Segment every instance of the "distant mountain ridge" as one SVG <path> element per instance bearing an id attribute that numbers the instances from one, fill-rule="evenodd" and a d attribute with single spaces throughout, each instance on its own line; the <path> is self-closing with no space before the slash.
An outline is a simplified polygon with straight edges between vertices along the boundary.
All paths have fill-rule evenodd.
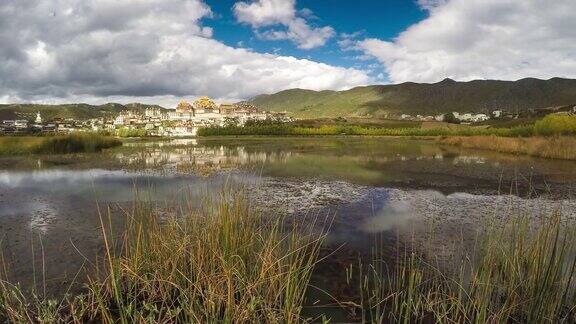
<path id="1" fill-rule="evenodd" d="M 489 113 L 495 110 L 501 110 L 514 113 L 549 107 L 576 105 L 576 80 L 572 79 L 554 78 L 547 80 L 528 78 L 515 81 L 479 80 L 464 82 L 459 82 L 449 79 L 436 83 L 430 84 L 408 82 L 400 84 L 363 86 L 344 91 L 318 91 L 299 89 L 291 89 L 272 94 L 257 96 L 247 102 L 263 110 L 290 112 L 294 117 L 313 118 L 353 116 L 379 117 L 406 114 L 432 115 L 450 112 L 466 112 Z M 33 120 L 39 110 L 45 120 L 56 118 L 68 118 L 85 119 L 101 117 L 113 117 L 123 110 L 135 110 L 143 112 L 147 108 L 167 109 L 161 106 L 136 103 L 126 104 L 112 103 L 93 105 L 80 103 L 76 104 L 47 105 L 37 104 L 8 104 L 0 105 L 0 120 L 7 119 L 22 118 Z"/>
<path id="2" fill-rule="evenodd" d="M 520 112 L 547 107 L 576 104 L 576 80 L 572 79 L 554 78 L 547 80 L 528 78 L 515 81 L 479 80 L 464 82 L 459 82 L 449 79 L 436 83 L 430 84 L 408 82 L 400 84 L 357 87 L 346 91 L 317 91 L 298 89 L 285 90 L 274 94 L 256 96 L 249 102 L 262 109 L 274 111 L 287 111 L 297 117 L 312 118 L 350 116 L 364 116 L 379 117 L 389 115 L 413 114 L 431 115 L 453 111 L 460 112 L 481 112 L 488 113 L 495 110 L 502 110 L 512 112 Z"/>
<path id="3" fill-rule="evenodd" d="M 65 104 L 55 105 L 33 104 L 8 104 L 0 105 L 0 120 L 5 119 L 13 119 L 17 117 L 31 120 L 35 117 L 37 112 L 40 112 L 44 120 L 50 120 L 56 118 L 73 118 L 81 120 L 102 117 L 115 117 L 120 111 L 127 110 L 134 110 L 143 112 L 146 108 L 151 108 L 166 109 L 158 105 L 152 105 L 137 103 L 123 104 L 113 103 L 109 103 L 101 105 L 92 105 L 81 103 L 77 104 Z"/>

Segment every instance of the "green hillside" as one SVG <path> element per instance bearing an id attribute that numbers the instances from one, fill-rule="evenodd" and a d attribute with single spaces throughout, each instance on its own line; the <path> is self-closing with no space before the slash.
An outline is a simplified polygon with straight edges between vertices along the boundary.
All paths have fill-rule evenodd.
<path id="1" fill-rule="evenodd" d="M 360 87 L 345 91 L 316 91 L 297 89 L 288 90 L 269 95 L 261 95 L 252 99 L 251 103 L 264 110 L 287 111 L 297 117 L 312 118 L 347 116 L 385 116 L 389 114 L 415 114 L 430 115 L 452 111 L 465 112 L 483 112 L 488 113 L 494 110 L 502 110 L 512 112 L 525 111 L 545 107 L 576 104 L 576 80 L 556 78 L 545 80 L 528 78 L 516 81 L 479 80 L 467 82 L 457 82 L 449 79 L 433 84 L 406 83 L 394 85 L 380 85 Z"/>
<path id="2" fill-rule="evenodd" d="M 56 118 L 72 118 L 80 120 L 101 117 L 113 117 L 123 110 L 132 110 L 143 111 L 149 107 L 165 109 L 156 105 L 149 105 L 137 103 L 133 103 L 124 105 L 116 103 L 109 103 L 102 105 L 90 105 L 82 103 L 78 104 L 44 105 L 38 104 L 10 104 L 0 105 L 0 115 L 1 119 L 12 119 L 16 116 L 22 118 L 32 120 L 35 118 L 37 112 L 40 112 L 42 116 L 45 120 L 50 120 Z"/>

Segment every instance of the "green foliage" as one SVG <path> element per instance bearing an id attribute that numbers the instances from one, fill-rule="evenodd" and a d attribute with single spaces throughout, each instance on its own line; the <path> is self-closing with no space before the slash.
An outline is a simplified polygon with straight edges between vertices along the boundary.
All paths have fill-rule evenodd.
<path id="1" fill-rule="evenodd" d="M 79 103 L 77 104 L 45 105 L 41 104 L 12 104 L 0 105 L 0 117 L 2 113 L 13 112 L 17 112 L 25 118 L 23 119 L 34 120 L 37 112 L 40 112 L 45 121 L 51 120 L 55 118 L 73 118 L 79 120 L 102 117 L 113 117 L 122 111 L 127 110 L 133 110 L 141 112 L 148 108 L 152 108 L 165 109 L 156 105 L 149 105 L 136 103 L 123 105 L 116 103 L 109 103 L 97 106 Z"/>
<path id="2" fill-rule="evenodd" d="M 571 135 L 576 134 L 576 115 L 572 114 L 562 113 L 557 114 L 552 114 L 548 115 L 541 120 L 537 121 L 534 126 L 535 134 L 547 136 L 556 135 Z"/>
<path id="3" fill-rule="evenodd" d="M 293 127 L 289 125 L 283 124 L 278 124 L 274 125 L 266 125 L 244 126 L 245 127 L 237 126 L 228 126 L 222 127 L 218 126 L 208 127 L 202 128 L 198 130 L 198 136 L 219 136 L 242 135 L 292 135 Z"/>
<path id="4" fill-rule="evenodd" d="M 136 129 L 126 128 L 125 127 L 118 129 L 116 132 L 117 136 L 125 138 L 138 137 L 143 137 L 147 136 L 147 132 L 145 129 L 141 128 Z"/>
<path id="5" fill-rule="evenodd" d="M 444 115 L 444 121 L 448 123 L 456 124 L 460 124 L 460 120 L 454 115 L 455 114 L 451 112 Z"/>
<path id="6" fill-rule="evenodd" d="M 271 135 L 284 136 L 288 135 L 303 136 L 322 136 L 345 135 L 372 136 L 462 136 L 493 135 L 511 137 L 524 137 L 533 135 L 533 128 L 530 126 L 521 126 L 510 128 L 464 128 L 458 129 L 436 128 L 429 129 L 415 128 L 392 128 L 374 127 L 354 125 L 324 125 L 317 127 L 305 127 L 295 126 L 291 124 L 276 124 L 272 125 L 265 125 L 222 127 L 217 126 L 200 129 L 198 133 L 199 136 L 217 136 L 240 135 Z"/>

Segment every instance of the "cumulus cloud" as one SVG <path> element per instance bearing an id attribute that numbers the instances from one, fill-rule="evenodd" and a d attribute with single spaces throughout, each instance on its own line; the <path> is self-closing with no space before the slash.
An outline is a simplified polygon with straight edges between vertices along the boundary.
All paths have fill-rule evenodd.
<path id="1" fill-rule="evenodd" d="M 322 46 L 331 38 L 335 35 L 334 29 L 328 26 L 322 27 L 312 27 L 305 18 L 312 19 L 317 19 L 309 9 L 304 9 L 297 13 L 295 0 L 257 0 L 250 2 L 240 1 L 234 5 L 234 14 L 239 22 L 251 25 L 255 29 L 256 35 L 263 39 L 274 40 L 292 40 L 300 49 L 310 49 Z M 265 27 L 275 26 L 280 24 L 284 27 L 282 30 L 274 29 L 265 29 Z"/>
<path id="2" fill-rule="evenodd" d="M 313 89 L 342 89 L 368 83 L 369 77 L 362 71 L 332 66 L 312 61 L 255 52 L 248 49 L 230 47 L 212 38 L 212 29 L 202 25 L 202 19 L 213 16 L 211 9 L 200 0 L 66 0 L 3 0 L 0 10 L 0 100 L 12 102 L 17 101 L 103 101 L 110 99 L 153 102 L 155 97 L 161 103 L 172 102 L 179 97 L 207 95 L 219 98 L 243 99 L 259 94 L 295 87 Z"/>
<path id="3" fill-rule="evenodd" d="M 573 0 L 557 0 L 553 2 L 542 0 L 421 0 L 417 2 L 430 13 L 428 18 L 410 27 L 393 40 L 367 39 L 358 43 L 359 48 L 382 63 L 391 80 L 395 82 L 413 81 L 422 82 L 435 82 L 448 77 L 460 80 L 485 79 L 497 79 L 512 80 L 527 77 L 549 78 L 554 77 L 576 77 L 576 20 L 574 16 L 576 4 Z"/>

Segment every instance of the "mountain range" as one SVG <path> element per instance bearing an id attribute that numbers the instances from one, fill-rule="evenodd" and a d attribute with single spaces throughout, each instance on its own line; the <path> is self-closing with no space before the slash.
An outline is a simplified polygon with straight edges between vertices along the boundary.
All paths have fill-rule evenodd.
<path id="1" fill-rule="evenodd" d="M 286 111 L 297 117 L 310 118 L 349 116 L 383 117 L 392 115 L 411 114 L 431 115 L 450 112 L 464 112 L 489 113 L 495 110 L 501 110 L 514 113 L 555 106 L 576 105 L 576 80 L 572 79 L 553 78 L 548 80 L 528 78 L 514 81 L 478 80 L 466 82 L 459 82 L 449 79 L 430 84 L 409 82 L 400 84 L 357 87 L 346 91 L 317 91 L 298 89 L 293 89 L 267 95 L 260 95 L 249 101 L 262 109 L 274 111 Z"/>
<path id="2" fill-rule="evenodd" d="M 115 117 L 120 111 L 127 110 L 133 110 L 143 112 L 148 108 L 153 108 L 166 109 L 160 106 L 137 103 L 131 103 L 126 105 L 115 103 L 109 103 L 101 105 L 91 105 L 83 103 L 76 104 L 65 104 L 55 105 L 33 104 L 8 104 L 0 105 L 0 120 L 24 118 L 22 119 L 34 120 L 38 111 L 45 120 L 51 120 L 55 118 L 65 118 L 86 119 L 102 117 Z"/>
<path id="3" fill-rule="evenodd" d="M 554 78 L 547 80 L 528 78 L 515 81 L 479 80 L 464 82 L 459 82 L 449 79 L 430 84 L 409 82 L 400 84 L 363 86 L 343 91 L 318 91 L 299 89 L 291 89 L 272 94 L 260 95 L 248 101 L 262 110 L 290 112 L 292 116 L 302 118 L 329 118 L 342 116 L 375 117 L 398 116 L 402 114 L 420 115 L 431 115 L 450 112 L 464 112 L 489 113 L 495 110 L 501 110 L 512 113 L 516 113 L 551 107 L 576 105 L 576 80 L 572 79 Z M 102 105 L 81 104 L 46 105 L 32 104 L 14 104 L 0 105 L 0 120 L 7 119 L 24 118 L 32 120 L 39 110 L 46 121 L 56 117 L 84 119 L 99 117 L 113 116 L 124 110 L 132 110 L 143 111 L 149 107 L 166 109 L 160 106 L 136 103 L 128 104 L 109 103 Z"/>

